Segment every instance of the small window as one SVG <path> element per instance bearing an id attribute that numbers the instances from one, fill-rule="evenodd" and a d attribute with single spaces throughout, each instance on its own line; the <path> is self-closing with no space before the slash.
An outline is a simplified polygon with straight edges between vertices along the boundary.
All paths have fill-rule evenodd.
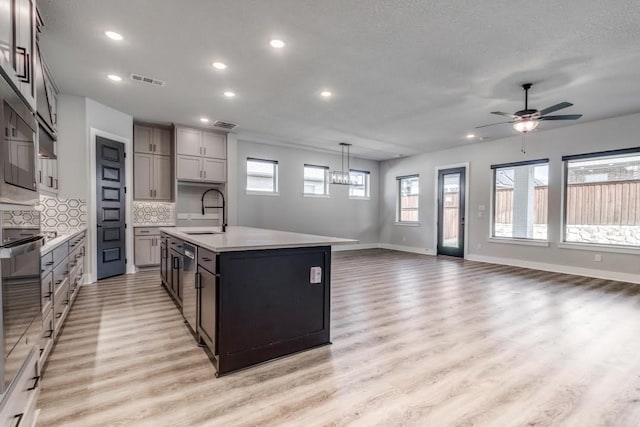
<path id="1" fill-rule="evenodd" d="M 398 203 L 397 220 L 398 222 L 417 223 L 419 220 L 419 176 L 417 175 L 398 177 L 398 195 L 399 193 Z"/>
<path id="2" fill-rule="evenodd" d="M 349 188 L 349 198 L 360 199 L 368 199 L 370 196 L 370 171 L 355 170 L 351 169 L 350 174 L 351 178 L 350 179 L 352 183 Z"/>
<path id="3" fill-rule="evenodd" d="M 247 158 L 247 183 L 246 190 L 251 192 L 278 193 L 278 161 L 249 158 Z"/>
<path id="4" fill-rule="evenodd" d="M 604 245 L 640 247 L 640 148 L 562 157 L 565 164 L 565 204 L 564 241 L 569 242 Z"/>
<path id="5" fill-rule="evenodd" d="M 547 159 L 490 166 L 494 170 L 493 197 L 493 237 L 542 240 L 547 240 L 548 178 L 549 164 Z"/>
<path id="6" fill-rule="evenodd" d="M 304 164 L 304 194 L 307 195 L 328 196 L 329 190 L 327 175 L 329 168 L 324 166 Z"/>

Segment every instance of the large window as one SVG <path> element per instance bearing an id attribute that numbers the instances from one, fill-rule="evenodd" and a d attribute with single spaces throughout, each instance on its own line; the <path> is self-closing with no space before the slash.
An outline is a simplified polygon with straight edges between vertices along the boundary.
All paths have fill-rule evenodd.
<path id="1" fill-rule="evenodd" d="M 419 176 L 417 175 L 398 177 L 398 202 L 397 221 L 403 223 L 417 223 L 419 220 Z"/>
<path id="2" fill-rule="evenodd" d="M 304 195 L 328 196 L 329 190 L 327 175 L 329 168 L 325 166 L 320 166 L 305 164 L 304 167 Z"/>
<path id="3" fill-rule="evenodd" d="M 351 177 L 351 181 L 352 183 L 349 188 L 349 198 L 360 199 L 368 199 L 370 196 L 370 171 L 356 170 L 351 169 L 349 172 Z"/>
<path id="4" fill-rule="evenodd" d="M 541 159 L 532 161 L 497 165 L 491 165 L 494 173 L 493 237 L 547 240 L 548 164 L 548 159 Z"/>
<path id="5" fill-rule="evenodd" d="M 246 190 L 250 192 L 277 193 L 278 191 L 278 161 L 251 158 L 247 158 L 247 183 Z"/>
<path id="6" fill-rule="evenodd" d="M 640 247 L 640 148 L 607 152 L 562 157 L 565 162 L 565 232 L 564 241 L 570 242 Z"/>

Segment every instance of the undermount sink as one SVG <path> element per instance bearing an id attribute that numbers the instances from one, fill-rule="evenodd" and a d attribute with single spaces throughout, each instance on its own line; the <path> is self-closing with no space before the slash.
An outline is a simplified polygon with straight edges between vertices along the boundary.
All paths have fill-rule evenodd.
<path id="1" fill-rule="evenodd" d="M 207 235 L 218 234 L 222 234 L 222 232 L 218 231 L 194 231 L 192 232 L 185 232 L 185 234 L 190 235 Z"/>

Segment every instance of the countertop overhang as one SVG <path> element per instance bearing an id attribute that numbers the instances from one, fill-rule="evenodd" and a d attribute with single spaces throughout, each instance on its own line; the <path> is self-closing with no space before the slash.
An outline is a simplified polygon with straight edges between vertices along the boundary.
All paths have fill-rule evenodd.
<path id="1" fill-rule="evenodd" d="M 220 227 L 161 227 L 160 231 L 177 238 L 215 252 L 224 252 L 254 250 L 325 246 L 330 246 L 340 244 L 356 244 L 358 240 L 298 233 L 241 226 L 228 226 L 225 232 L 220 232 Z M 217 234 L 199 234 L 195 235 L 186 233 L 198 233 L 212 231 Z"/>

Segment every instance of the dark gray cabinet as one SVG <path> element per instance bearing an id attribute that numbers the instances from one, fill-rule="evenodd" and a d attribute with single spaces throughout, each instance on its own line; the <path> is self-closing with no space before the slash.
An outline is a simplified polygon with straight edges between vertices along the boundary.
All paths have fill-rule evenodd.
<path id="1" fill-rule="evenodd" d="M 196 279 L 196 283 L 198 287 L 198 295 L 197 297 L 199 310 L 199 314 L 197 322 L 197 333 L 213 354 L 217 354 L 216 339 L 216 334 L 217 320 L 216 316 L 217 310 L 217 298 L 216 255 L 209 251 L 199 248 L 198 255 L 198 265 Z"/>

